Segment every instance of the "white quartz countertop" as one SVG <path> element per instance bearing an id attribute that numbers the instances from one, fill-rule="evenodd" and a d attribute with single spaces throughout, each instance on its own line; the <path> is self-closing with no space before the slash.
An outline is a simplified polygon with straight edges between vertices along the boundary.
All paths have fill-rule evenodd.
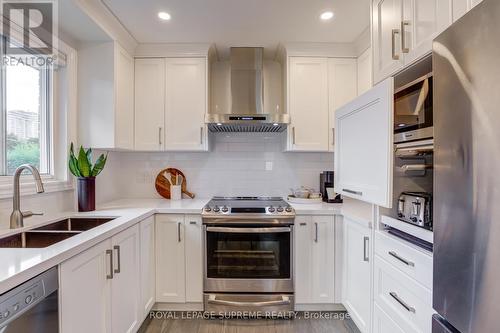
<path id="1" fill-rule="evenodd" d="M 99 206 L 97 211 L 85 213 L 76 213 L 72 212 L 59 214 L 42 223 L 15 230 L 0 230 L 0 238 L 69 217 L 116 217 L 116 219 L 62 241 L 46 248 L 0 248 L 0 295 L 12 288 L 49 269 L 124 230 L 142 220 L 155 214 L 200 214 L 202 209 L 210 199 L 185 199 L 177 201 L 171 201 L 163 199 L 126 199 L 118 200 Z M 292 204 L 298 215 L 327 215 L 346 214 L 354 219 L 371 222 L 371 205 L 354 200 L 345 200 L 343 204 Z"/>

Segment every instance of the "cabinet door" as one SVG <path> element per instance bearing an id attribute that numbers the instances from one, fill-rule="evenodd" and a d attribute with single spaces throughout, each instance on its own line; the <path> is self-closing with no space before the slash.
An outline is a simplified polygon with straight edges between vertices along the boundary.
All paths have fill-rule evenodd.
<path id="1" fill-rule="evenodd" d="M 115 147 L 123 149 L 134 149 L 134 59 L 120 47 L 116 45 L 115 48 Z"/>
<path id="2" fill-rule="evenodd" d="M 158 150 L 163 150 L 164 144 L 165 108 L 165 59 L 135 59 L 135 149 L 151 151 Z"/>
<path id="3" fill-rule="evenodd" d="M 139 260 L 140 250 L 140 243 L 139 226 L 135 225 L 114 236 L 111 239 L 114 257 L 113 262 L 114 275 L 111 286 L 112 332 L 118 333 L 127 332 L 133 332 L 137 330 L 141 322 L 139 318 L 140 282 L 140 264 Z"/>
<path id="4" fill-rule="evenodd" d="M 356 59 L 342 58 L 328 58 L 328 76 L 329 98 L 329 150 L 334 151 L 334 140 L 335 112 L 337 109 L 353 99 L 357 96 L 357 63 Z"/>
<path id="5" fill-rule="evenodd" d="M 328 151 L 330 130 L 328 127 L 329 121 L 328 98 L 328 58 L 298 57 L 290 57 L 289 72 L 289 111 L 291 118 L 291 123 L 289 127 L 289 140 L 288 149 L 295 151 Z"/>
<path id="6" fill-rule="evenodd" d="M 140 315 L 144 318 L 148 314 L 155 302 L 155 232 L 154 217 L 150 217 L 140 223 L 140 233 L 141 239 L 140 243 L 141 251 L 140 259 L 141 263 L 141 300 Z"/>
<path id="7" fill-rule="evenodd" d="M 393 78 L 389 78 L 354 100 L 336 111 L 335 177 L 336 190 L 343 195 L 390 208 L 392 203 L 393 128 Z"/>
<path id="8" fill-rule="evenodd" d="M 452 22 L 452 0 L 403 0 L 403 18 L 401 28 L 403 28 L 401 38 L 402 50 L 405 55 L 405 64 L 411 63 L 432 51 L 432 41 L 438 34 L 446 29 Z"/>
<path id="9" fill-rule="evenodd" d="M 105 241 L 67 260 L 60 265 L 60 280 L 59 284 L 61 329 L 62 332 L 82 333 L 93 332 L 111 332 L 111 306 L 110 301 L 111 279 L 107 278 L 112 268 L 110 264 L 112 252 L 105 252 L 111 248 L 111 241 Z"/>
<path id="10" fill-rule="evenodd" d="M 312 302 L 312 277 L 313 273 L 310 269 L 313 255 L 312 248 L 312 241 L 311 216 L 298 216 L 295 218 L 294 231 L 294 240 L 295 244 L 294 249 L 295 250 L 294 257 L 294 268 L 295 274 L 294 278 L 295 284 L 295 302 L 298 304 L 308 304 Z"/>
<path id="11" fill-rule="evenodd" d="M 375 303 L 374 308 L 373 333 L 409 333 L 402 330 L 381 308 Z"/>
<path id="12" fill-rule="evenodd" d="M 371 308 L 371 275 L 370 262 L 371 258 L 370 247 L 370 230 L 357 222 L 348 218 L 344 217 L 344 256 L 343 303 L 355 323 L 362 333 L 365 333 L 369 331 L 371 316 L 370 318 Z"/>
<path id="13" fill-rule="evenodd" d="M 373 35 L 373 63 L 374 81 L 379 82 L 388 77 L 403 66 L 403 56 L 401 48 L 401 32 L 402 10 L 402 0 L 374 0 L 373 5 L 372 21 Z"/>
<path id="14" fill-rule="evenodd" d="M 206 58 L 172 58 L 166 60 L 166 110 L 165 150 L 206 150 L 206 138 L 205 116 L 207 109 L 207 83 L 206 62 Z"/>
<path id="15" fill-rule="evenodd" d="M 185 238 L 186 282 L 186 302 L 203 302 L 203 261 L 202 238 L 202 223 L 200 215 L 185 215 Z"/>
<path id="16" fill-rule="evenodd" d="M 454 22 L 458 20 L 460 18 L 470 9 L 471 1 L 472 0 L 452 0 L 452 6 L 453 20 Z"/>
<path id="17" fill-rule="evenodd" d="M 313 216 L 311 226 L 313 231 L 312 246 L 312 257 L 310 263 L 310 269 L 312 272 L 312 303 L 330 304 L 334 303 L 334 285 L 335 247 L 334 216 Z"/>
<path id="18" fill-rule="evenodd" d="M 181 303 L 185 302 L 185 259 L 184 226 L 184 215 L 156 215 L 156 234 L 155 238 L 156 254 L 156 300 L 159 302 L 166 302 Z"/>
<path id="19" fill-rule="evenodd" d="M 368 48 L 363 54 L 358 57 L 357 62 L 357 95 L 360 95 L 372 88 L 372 48 Z"/>

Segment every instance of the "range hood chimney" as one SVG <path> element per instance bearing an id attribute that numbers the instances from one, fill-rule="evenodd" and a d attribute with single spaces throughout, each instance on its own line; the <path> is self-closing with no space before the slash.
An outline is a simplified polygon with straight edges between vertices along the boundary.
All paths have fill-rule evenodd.
<path id="1" fill-rule="evenodd" d="M 231 102 L 230 109 L 223 113 L 216 112 L 219 110 L 212 110 L 207 114 L 206 119 L 210 131 L 215 132 L 280 132 L 284 130 L 289 122 L 289 118 L 287 114 L 282 113 L 278 108 L 268 113 L 264 110 L 264 103 L 263 99 L 264 89 L 264 76 L 263 69 L 264 65 L 263 56 L 263 48 L 255 47 L 232 47 L 230 51 L 230 98 Z"/>

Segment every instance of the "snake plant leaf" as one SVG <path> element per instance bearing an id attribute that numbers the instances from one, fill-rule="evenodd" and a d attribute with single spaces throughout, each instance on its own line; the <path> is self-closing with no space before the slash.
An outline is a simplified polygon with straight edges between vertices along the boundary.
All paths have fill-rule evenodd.
<path id="1" fill-rule="evenodd" d="M 91 166 L 86 153 L 83 148 L 84 147 L 81 147 L 79 152 L 78 159 L 78 168 L 80 172 L 82 177 L 90 177 L 91 173 Z"/>
<path id="2" fill-rule="evenodd" d="M 70 154 L 69 163 L 69 168 L 71 173 L 76 177 L 81 177 L 81 174 L 78 168 L 78 162 L 74 155 L 72 157 Z"/>
<path id="3" fill-rule="evenodd" d="M 107 155 L 101 154 L 95 163 L 91 173 L 92 177 L 95 177 L 100 174 L 104 167 L 106 163 L 107 159 Z"/>
<path id="4" fill-rule="evenodd" d="M 90 147 L 86 152 L 87 159 L 89 163 L 90 167 L 92 163 L 92 150 Z"/>

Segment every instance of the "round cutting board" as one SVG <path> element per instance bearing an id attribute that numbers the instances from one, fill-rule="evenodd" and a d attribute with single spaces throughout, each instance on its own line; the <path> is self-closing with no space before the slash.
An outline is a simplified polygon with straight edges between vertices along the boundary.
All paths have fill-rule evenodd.
<path id="1" fill-rule="evenodd" d="M 155 183 L 155 187 L 158 194 L 167 199 L 171 198 L 170 190 L 171 184 L 171 180 L 174 184 L 178 176 L 182 176 L 182 181 L 181 185 L 182 193 L 191 198 L 195 198 L 195 195 L 187 190 L 187 184 L 185 175 L 180 170 L 173 168 L 168 168 L 159 172 L 156 178 Z"/>

